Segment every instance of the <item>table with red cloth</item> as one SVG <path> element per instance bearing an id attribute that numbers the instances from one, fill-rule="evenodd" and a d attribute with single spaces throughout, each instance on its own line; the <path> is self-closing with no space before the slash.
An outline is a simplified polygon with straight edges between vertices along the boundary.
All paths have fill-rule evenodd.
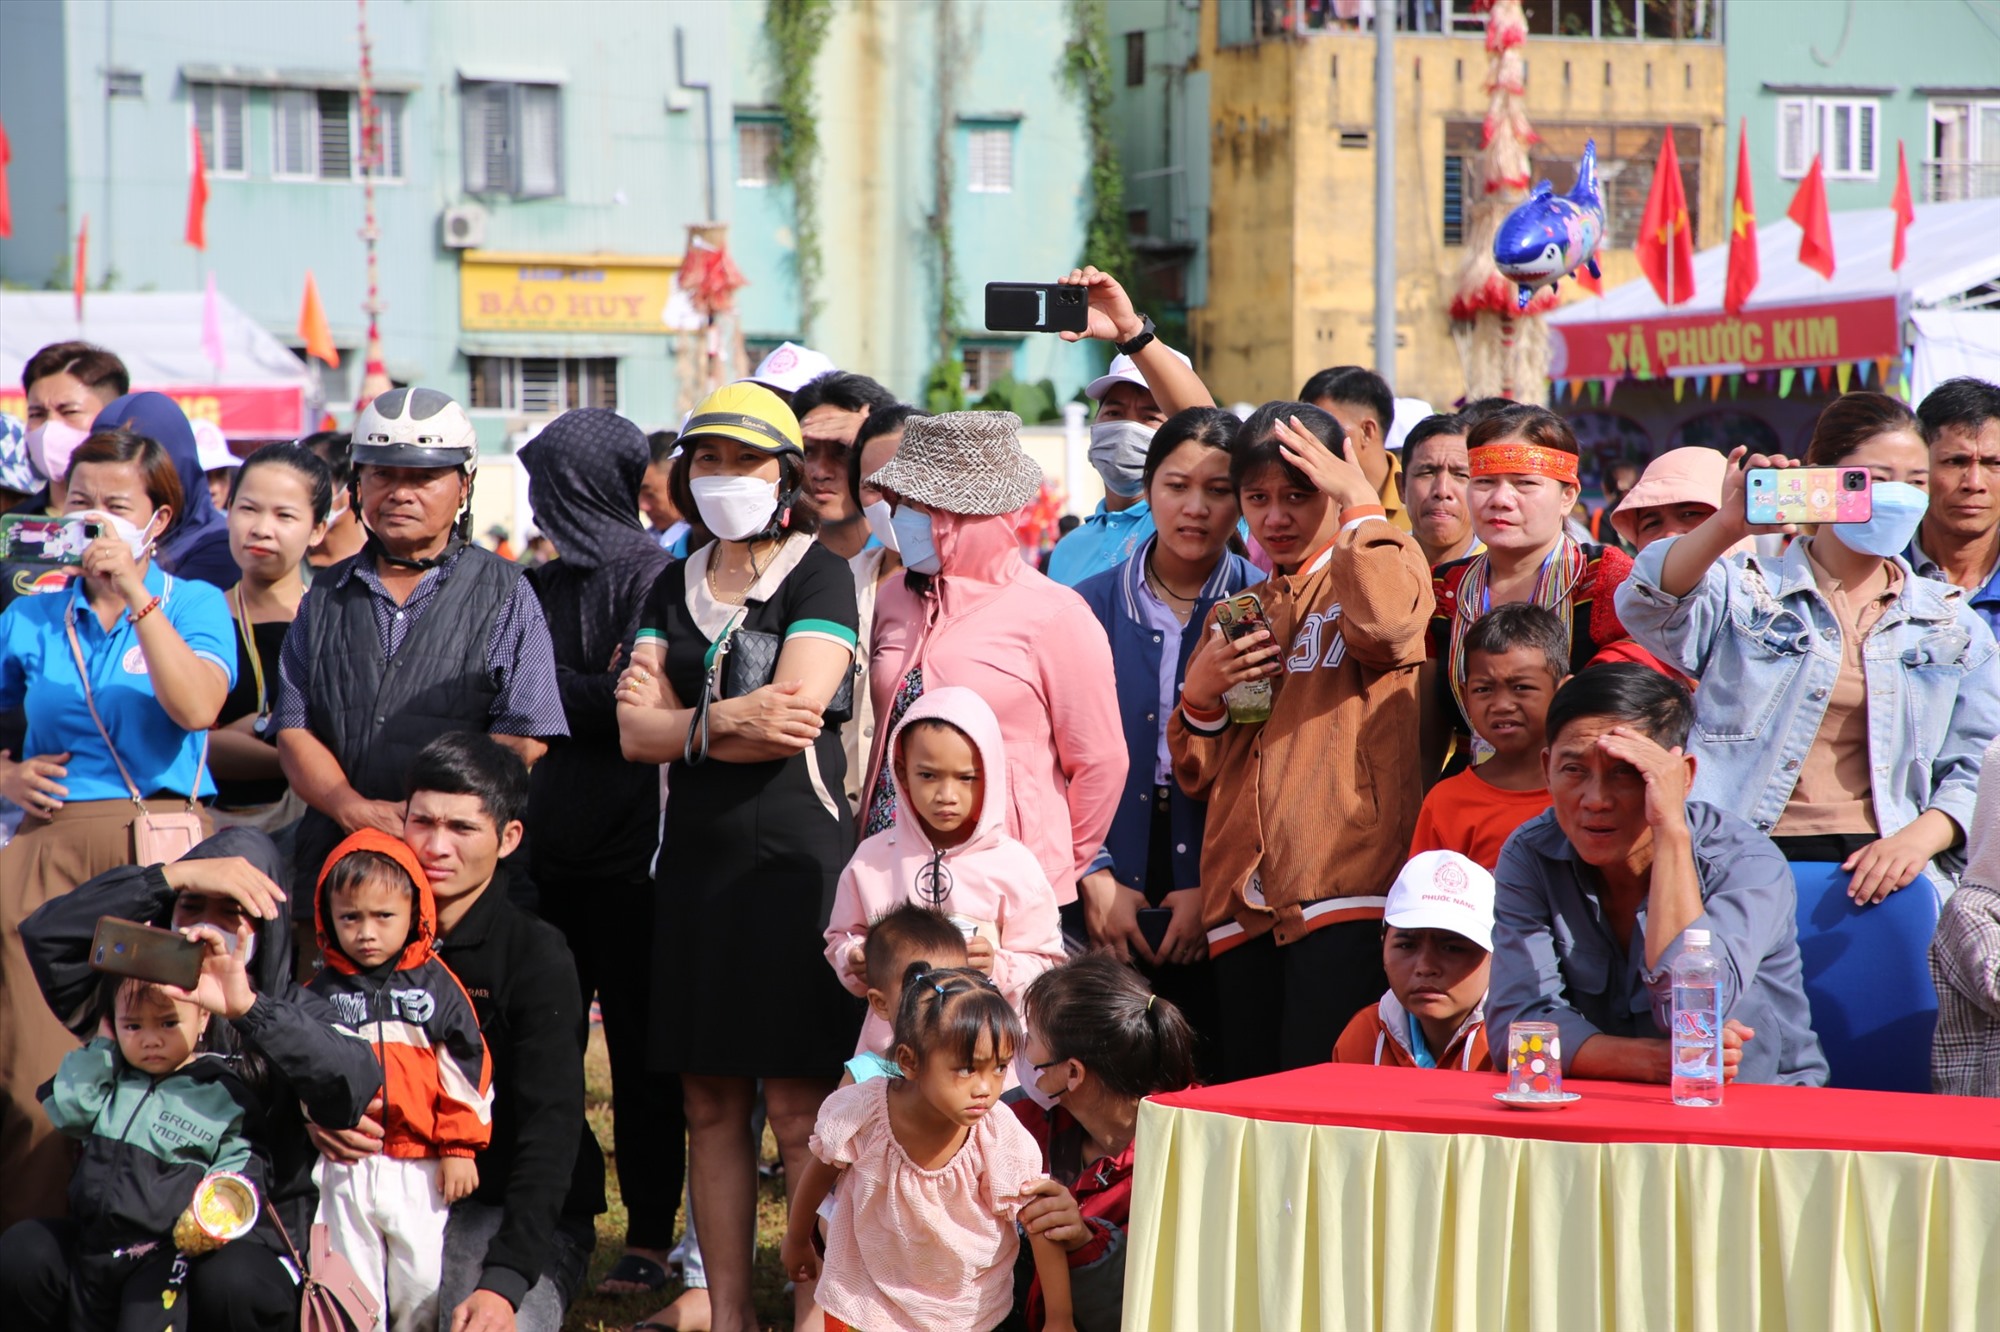
<path id="1" fill-rule="evenodd" d="M 1331 1063 L 1280 1075 L 1156 1097 L 1140 1107 L 1123 1326 L 1205 1332 L 1245 1329 L 1533 1329 L 1710 1330 L 2000 1329 L 2000 1100 L 1732 1084 L 1718 1109 L 1675 1107 L 1665 1086 L 1570 1080 L 1581 1099 L 1559 1110 L 1513 1111 L 1492 1099 L 1505 1086 L 1500 1075 Z"/>

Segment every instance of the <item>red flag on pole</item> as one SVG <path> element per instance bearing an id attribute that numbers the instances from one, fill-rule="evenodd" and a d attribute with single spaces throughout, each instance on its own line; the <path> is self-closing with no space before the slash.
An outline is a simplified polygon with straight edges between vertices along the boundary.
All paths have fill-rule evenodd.
<path id="1" fill-rule="evenodd" d="M 195 249 L 205 251 L 206 244 L 205 223 L 205 211 L 209 195 L 204 153 L 199 130 L 191 127 L 193 155 L 184 241 Z"/>
<path id="2" fill-rule="evenodd" d="M 11 159 L 11 146 L 5 131 L 4 123 L 0 123 L 0 238 L 12 237 L 11 205 L 7 182 L 7 168 Z"/>
<path id="3" fill-rule="evenodd" d="M 1696 295 L 1692 266 L 1694 254 L 1689 213 L 1671 128 L 1665 132 L 1635 249 L 1641 268 L 1663 303 L 1670 305 L 1685 303 Z"/>
<path id="4" fill-rule="evenodd" d="M 1809 170 L 1787 211 L 1787 217 L 1799 225 L 1802 233 L 1798 261 L 1827 279 L 1834 277 L 1836 266 L 1821 160 L 1816 153 Z"/>
<path id="5" fill-rule="evenodd" d="M 1900 269 L 1906 257 L 1906 233 L 1915 218 L 1904 143 L 1898 140 L 1898 179 L 1892 199 L 1892 209 L 1895 219 L 1891 266 L 1892 271 Z"/>
<path id="6" fill-rule="evenodd" d="M 1731 315 L 1739 314 L 1759 281 L 1760 273 L 1756 219 L 1745 119 L 1740 124 L 1739 148 L 1735 192 L 1731 208 L 1731 226 L 1724 308 Z"/>
<path id="7" fill-rule="evenodd" d="M 312 272 L 308 269 L 297 331 L 309 357 L 317 357 L 331 367 L 339 367 L 339 353 L 334 344 Z"/>
<path id="8" fill-rule="evenodd" d="M 73 288 L 75 313 L 80 325 L 83 318 L 84 301 L 87 285 L 87 257 L 88 215 L 82 217 L 77 240 L 76 257 L 73 278 Z"/>

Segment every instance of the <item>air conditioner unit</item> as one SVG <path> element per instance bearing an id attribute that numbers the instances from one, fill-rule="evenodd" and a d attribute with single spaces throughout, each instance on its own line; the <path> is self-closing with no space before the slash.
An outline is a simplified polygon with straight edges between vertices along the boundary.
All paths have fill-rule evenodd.
<path id="1" fill-rule="evenodd" d="M 446 248 L 455 249 L 477 248 L 484 244 L 488 213 L 484 207 L 476 203 L 465 203 L 446 207 L 441 216 L 442 243 Z"/>

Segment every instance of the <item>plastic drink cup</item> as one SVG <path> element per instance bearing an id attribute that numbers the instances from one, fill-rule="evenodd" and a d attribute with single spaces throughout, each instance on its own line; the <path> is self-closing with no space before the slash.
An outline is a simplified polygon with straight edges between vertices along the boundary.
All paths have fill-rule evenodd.
<path id="1" fill-rule="evenodd" d="M 1554 1099 L 1562 1095 L 1562 1068 L 1560 1058 L 1559 1029 L 1555 1023 L 1539 1021 L 1517 1021 L 1510 1025 L 1507 1044 L 1506 1065 L 1509 1093 L 1518 1097 Z"/>
<path id="2" fill-rule="evenodd" d="M 1266 678 L 1240 682 L 1224 692 L 1223 699 L 1231 722 L 1237 724 L 1252 724 L 1267 721 L 1272 711 L 1274 693 L 1271 680 Z"/>

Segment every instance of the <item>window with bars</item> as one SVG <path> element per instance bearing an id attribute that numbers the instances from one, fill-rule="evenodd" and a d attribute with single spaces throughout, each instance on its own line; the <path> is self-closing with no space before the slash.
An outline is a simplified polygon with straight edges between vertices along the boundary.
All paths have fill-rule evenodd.
<path id="1" fill-rule="evenodd" d="M 1930 105 L 1930 151 L 1924 163 L 1926 201 L 1949 201 L 2000 196 L 2000 100 L 1933 101 Z"/>
<path id="2" fill-rule="evenodd" d="M 190 88 L 190 101 L 195 129 L 201 140 L 205 165 L 211 177 L 240 177 L 247 174 L 245 130 L 245 88 L 235 85 L 213 84 L 192 84 Z"/>
<path id="3" fill-rule="evenodd" d="M 969 190 L 976 193 L 1011 193 L 1014 187 L 1013 164 L 1014 126 L 1010 125 L 998 126 L 976 126 L 969 131 Z"/>
<path id="4" fill-rule="evenodd" d="M 508 411 L 531 417 L 553 416 L 574 408 L 589 407 L 616 410 L 618 403 L 618 362 L 616 358 L 483 357 L 470 357 L 471 383 L 470 406 L 477 409 Z"/>
<path id="5" fill-rule="evenodd" d="M 475 194 L 502 194 L 520 198 L 553 197 L 561 194 L 560 89 L 552 85 L 484 82 L 463 85 L 463 131 L 466 193 Z"/>
<path id="6" fill-rule="evenodd" d="M 1013 377 L 1015 372 L 1016 344 L 967 344 L 962 347 L 961 355 L 964 368 L 962 386 L 969 400 L 982 396 L 1001 380 Z"/>
<path id="7" fill-rule="evenodd" d="M 1145 84 L 1146 33 L 1142 30 L 1125 33 L 1125 87 L 1139 87 Z"/>
<path id="8" fill-rule="evenodd" d="M 780 121 L 764 118 L 743 118 L 736 122 L 737 148 L 737 184 L 744 187 L 764 188 L 777 184 L 776 156 L 782 143 L 783 127 Z"/>
<path id="9" fill-rule="evenodd" d="M 353 180 L 361 177 L 361 120 L 357 94 L 342 89 L 278 89 L 272 93 L 273 123 L 272 133 L 273 177 L 288 180 Z M 402 94 L 383 94 L 376 97 L 383 158 L 377 179 L 402 180 L 405 160 L 404 132 L 406 97 Z M 217 106 L 227 106 L 226 93 L 237 93 L 239 139 L 242 88 L 218 88 Z M 197 101 L 197 127 L 201 126 L 201 103 Z M 206 132 L 203 149 L 210 151 Z M 227 120 L 225 115 L 225 149 L 227 145 Z"/>
<path id="10" fill-rule="evenodd" d="M 403 93 L 387 94 L 376 93 L 374 97 L 380 145 L 380 158 L 375 175 L 377 180 L 400 181 L 405 178 L 405 134 L 407 99 Z M 357 161 L 361 150 L 361 123 L 357 104 L 355 123 Z"/>
<path id="11" fill-rule="evenodd" d="M 1442 188 L 1442 244 L 1449 246 L 1460 246 L 1464 245 L 1465 215 L 1464 189 L 1465 159 L 1461 154 L 1445 155 Z"/>
<path id="12" fill-rule="evenodd" d="M 1779 173 L 1786 178 L 1800 178 L 1808 172 L 1814 153 L 1821 155 L 1824 174 L 1830 179 L 1875 179 L 1879 174 L 1879 101 L 1873 98 L 1824 98 L 1790 97 L 1778 101 Z"/>

